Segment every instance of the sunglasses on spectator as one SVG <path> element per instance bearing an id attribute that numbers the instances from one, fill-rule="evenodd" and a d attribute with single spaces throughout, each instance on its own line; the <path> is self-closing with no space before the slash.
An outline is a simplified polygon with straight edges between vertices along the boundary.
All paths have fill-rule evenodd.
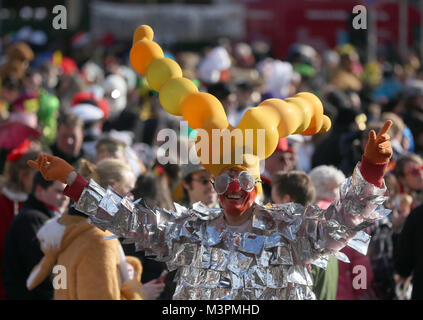
<path id="1" fill-rule="evenodd" d="M 410 169 L 408 172 L 405 173 L 408 174 L 415 176 L 419 175 L 421 171 L 422 173 L 423 169 L 423 165 L 421 165 L 418 167 Z"/>

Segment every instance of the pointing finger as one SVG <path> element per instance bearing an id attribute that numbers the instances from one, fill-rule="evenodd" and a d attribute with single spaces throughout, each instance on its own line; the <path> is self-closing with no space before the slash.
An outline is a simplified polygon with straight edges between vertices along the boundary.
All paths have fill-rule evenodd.
<path id="1" fill-rule="evenodd" d="M 387 133 L 390 128 L 391 127 L 393 122 L 391 121 L 393 120 L 387 120 L 382 128 L 378 134 L 378 138 L 382 136 L 383 134 Z"/>

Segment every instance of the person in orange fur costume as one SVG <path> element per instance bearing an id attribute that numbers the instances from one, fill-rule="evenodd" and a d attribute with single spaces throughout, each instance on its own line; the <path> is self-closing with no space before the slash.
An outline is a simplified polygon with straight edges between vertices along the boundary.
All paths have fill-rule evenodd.
<path id="1" fill-rule="evenodd" d="M 41 248 L 45 255 L 39 264 L 35 266 L 27 280 L 27 286 L 30 291 L 34 288 L 53 271 L 56 275 L 52 285 L 55 287 L 54 300 L 140 300 L 146 298 L 140 282 L 142 271 L 142 265 L 136 257 L 125 257 L 118 239 L 107 239 L 113 235 L 108 231 L 103 231 L 88 223 L 86 215 L 72 208 L 61 217 L 50 220 L 41 228 L 37 234 L 41 244 Z M 105 159 L 94 168 L 90 168 L 92 177 L 101 183 L 120 184 L 119 191 L 127 194 L 131 188 L 131 174 L 131 170 L 124 162 L 114 159 Z M 134 276 L 127 275 L 129 269 Z M 54 269 L 55 264 L 60 268 Z M 60 269 L 61 265 L 65 269 Z"/>

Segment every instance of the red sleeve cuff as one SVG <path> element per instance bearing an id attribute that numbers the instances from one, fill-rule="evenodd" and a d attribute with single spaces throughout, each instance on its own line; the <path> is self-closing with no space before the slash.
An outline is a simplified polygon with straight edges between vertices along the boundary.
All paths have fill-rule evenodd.
<path id="1" fill-rule="evenodd" d="M 78 202 L 79 199 L 85 187 L 86 188 L 89 184 L 89 182 L 83 178 L 80 174 L 78 174 L 76 179 L 75 180 L 72 184 L 73 185 L 67 185 L 62 193 L 72 199 L 73 201 Z"/>
<path id="2" fill-rule="evenodd" d="M 363 154 L 360 169 L 362 175 L 364 179 L 370 183 L 371 183 L 380 188 L 383 186 L 383 178 L 385 174 L 389 161 L 385 163 L 379 164 L 375 164 L 371 162 L 366 158 L 365 158 Z"/>

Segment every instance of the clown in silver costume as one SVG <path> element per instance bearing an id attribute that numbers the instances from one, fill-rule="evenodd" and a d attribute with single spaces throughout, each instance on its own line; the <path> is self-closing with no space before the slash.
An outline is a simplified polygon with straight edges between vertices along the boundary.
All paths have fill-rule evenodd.
<path id="1" fill-rule="evenodd" d="M 68 185 L 64 192 L 76 202 L 76 209 L 88 215 L 92 224 L 135 243 L 137 248 L 167 263 L 169 270 L 177 270 L 177 286 L 173 299 L 280 299 L 293 300 L 316 299 L 309 287 L 312 283 L 309 268 L 311 263 L 325 268 L 330 253 L 344 262 L 349 259 L 338 250 L 347 245 L 365 254 L 370 237 L 361 230 L 390 213 L 383 207 L 385 188 L 383 177 L 392 152 L 388 131 L 393 122 L 388 120 L 378 134 L 371 129 L 361 162 L 352 175 L 342 186 L 339 201 L 334 202 L 327 210 L 322 210 L 315 206 L 305 207 L 292 203 L 276 206 L 265 206 L 255 203 L 256 197 L 262 192 L 259 164 L 273 153 L 280 139 L 293 134 L 312 135 L 329 131 L 332 121 L 326 116 L 320 99 L 311 93 L 301 92 L 287 99 L 268 99 L 246 111 L 235 129 L 229 122 L 222 104 L 211 94 L 199 91 L 192 81 L 182 76 L 182 70 L 176 62 L 164 57 L 163 51 L 153 39 L 154 33 L 150 26 L 142 25 L 135 30 L 130 56 L 131 64 L 138 73 L 145 76 L 150 87 L 159 93 L 160 104 L 170 114 L 183 117 L 189 127 L 198 131 L 198 136 L 205 145 L 195 149 L 200 162 L 214 178 L 213 184 L 222 209 L 208 209 L 198 203 L 190 209 L 175 204 L 176 212 L 158 208 L 149 208 L 142 199 L 132 203 L 129 198 L 119 196 L 110 186 L 106 191 L 91 179 L 89 183 L 78 175 L 73 167 L 61 158 L 41 154 L 36 161 L 28 161 L 30 166 L 40 171 L 46 180 L 58 180 Z M 212 132 L 216 131 L 221 134 L 218 140 Z"/>
<path id="2" fill-rule="evenodd" d="M 105 190 L 92 180 L 82 193 L 75 208 L 89 215 L 91 223 L 103 229 L 108 229 L 117 236 L 125 238 L 127 242 L 135 242 L 138 250 L 144 250 L 158 261 L 166 262 L 169 270 L 177 270 L 177 287 L 173 298 L 178 300 L 217 299 L 313 300 L 316 296 L 309 288 L 312 284 L 309 268 L 310 262 L 325 269 L 329 253 L 340 260 L 349 262 L 347 257 L 338 250 L 347 245 L 365 255 L 370 238 L 362 229 L 391 213 L 381 205 L 385 200 L 386 185 L 379 188 L 363 179 L 358 164 L 353 175 L 344 182 L 340 189 L 340 200 L 333 203 L 326 211 L 314 206 L 305 207 L 292 203 L 274 206 L 253 205 L 252 217 L 243 226 L 234 228 L 226 223 L 223 209 L 209 209 L 198 203 L 190 209 L 175 204 L 176 212 L 158 208 L 149 208 L 142 199 L 132 202 L 127 197 L 121 198 L 110 188 Z"/>

